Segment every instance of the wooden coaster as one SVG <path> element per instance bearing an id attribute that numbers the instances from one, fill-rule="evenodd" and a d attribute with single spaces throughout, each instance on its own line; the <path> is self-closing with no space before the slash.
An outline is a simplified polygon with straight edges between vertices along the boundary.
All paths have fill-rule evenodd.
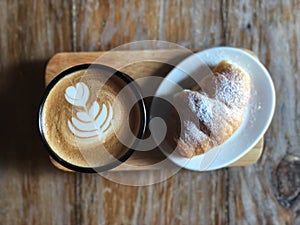
<path id="1" fill-rule="evenodd" d="M 132 51 L 113 51 L 108 54 L 104 54 L 107 52 L 81 52 L 59 53 L 53 56 L 49 61 L 46 67 L 45 76 L 45 86 L 56 76 L 61 72 L 66 69 L 79 64 L 92 63 L 97 63 L 97 59 L 101 56 L 99 63 L 112 67 L 131 76 L 134 79 L 150 76 L 159 76 L 163 77 L 167 75 L 175 65 L 191 54 L 191 52 L 183 49 L 167 50 L 154 50 Z M 156 150 L 145 152 L 137 151 L 124 163 L 112 170 L 113 171 L 149 170 L 161 169 L 155 166 L 155 164 L 165 159 L 165 157 L 157 148 Z M 261 156 L 263 149 L 263 137 L 248 153 L 235 162 L 228 166 L 246 166 L 255 163 Z M 61 166 L 50 157 L 52 163 L 58 168 L 69 172 L 70 170 Z M 251 51 L 244 49 L 254 55 Z"/>

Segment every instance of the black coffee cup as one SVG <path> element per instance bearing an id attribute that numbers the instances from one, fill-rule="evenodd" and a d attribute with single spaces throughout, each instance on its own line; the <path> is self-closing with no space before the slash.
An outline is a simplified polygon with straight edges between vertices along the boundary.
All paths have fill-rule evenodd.
<path id="1" fill-rule="evenodd" d="M 40 103 L 38 115 L 38 127 L 41 138 L 50 156 L 61 166 L 74 171 L 88 173 L 101 172 L 109 170 L 123 163 L 131 156 L 134 151 L 134 146 L 138 144 L 139 139 L 142 139 L 146 128 L 146 108 L 138 85 L 136 85 L 131 77 L 121 72 L 110 67 L 99 64 L 81 64 L 65 70 L 59 74 L 50 82 L 45 91 Z M 101 124 L 102 128 L 109 123 L 113 124 L 114 116 L 122 114 L 116 110 L 114 112 L 112 117 L 108 109 L 114 110 L 113 106 L 118 106 L 118 103 L 112 103 L 107 108 L 103 102 L 97 102 L 102 98 L 114 98 L 110 96 L 110 88 L 113 87 L 117 90 L 117 85 L 124 86 L 129 85 L 128 93 L 123 98 L 125 106 L 127 99 L 135 100 L 133 117 L 127 118 L 133 121 L 136 139 L 132 141 L 132 146 L 124 146 L 121 142 L 120 145 L 124 147 L 116 157 L 114 156 L 106 163 L 93 164 L 92 166 L 78 164 L 75 157 L 83 152 L 69 151 L 75 149 L 77 145 L 90 146 L 85 143 L 95 143 L 91 149 L 97 150 L 97 144 L 101 145 L 112 146 L 109 142 L 111 140 L 115 142 L 115 146 L 119 146 L 116 138 L 112 139 L 108 139 L 105 135 L 106 130 L 97 136 L 88 137 L 88 135 L 96 134 L 98 135 L 99 131 L 83 131 L 79 128 L 74 130 L 75 125 L 81 124 L 89 126 L 91 125 L 90 121 L 86 122 L 84 115 L 91 115 L 96 118 L 95 126 L 99 127 L 97 121 L 100 121 L 102 117 L 106 120 Z M 106 80 L 102 86 L 108 93 L 100 91 L 100 97 L 96 96 L 94 101 L 88 107 L 88 101 L 84 90 L 92 96 L 92 90 L 96 88 L 98 83 L 102 85 L 100 81 L 100 75 L 102 80 Z M 90 73 L 93 80 L 86 79 L 82 81 L 86 73 Z M 82 97 L 87 106 L 82 107 L 82 103 L 75 104 Z M 76 95 L 72 96 L 67 95 L 76 89 Z M 72 80 L 75 75 L 78 81 L 74 87 L 74 80 Z M 105 139 L 104 144 L 100 143 L 102 135 Z M 76 145 L 71 140 L 74 136 L 76 140 Z M 89 157 L 93 158 L 93 154 L 89 152 Z M 72 86 L 65 88 L 69 82 Z M 79 118 L 75 118 L 77 114 L 82 116 Z M 95 110 L 98 109 L 99 113 L 96 115 Z M 111 124 L 109 129 L 115 129 Z M 120 124 L 123 122 L 119 116 Z M 72 147 L 68 147 L 68 143 L 72 145 Z M 95 151 L 95 159 L 98 157 Z M 113 135 L 112 131 L 108 135 Z M 87 152 L 92 150 L 87 148 Z M 99 107 L 102 107 L 100 113 Z M 84 135 L 79 137 L 75 135 Z M 107 112 L 102 116 L 103 112 Z M 134 120 L 138 117 L 138 121 Z M 122 129 L 121 125 L 118 129 Z M 99 143 L 95 140 L 99 139 Z M 69 113 L 72 112 L 72 117 Z M 115 150 L 109 149 L 113 152 Z"/>

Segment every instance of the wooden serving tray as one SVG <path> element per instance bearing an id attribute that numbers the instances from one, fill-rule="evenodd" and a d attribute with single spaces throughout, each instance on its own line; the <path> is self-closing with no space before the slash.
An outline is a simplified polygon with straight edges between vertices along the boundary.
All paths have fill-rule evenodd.
<path id="1" fill-rule="evenodd" d="M 127 74 L 134 79 L 150 76 L 158 76 L 165 77 L 173 67 L 172 65 L 175 65 L 191 54 L 191 52 L 183 49 L 169 49 L 167 50 L 138 50 L 110 51 L 108 55 L 107 52 L 81 52 L 59 53 L 53 56 L 49 61 L 46 67 L 45 76 L 45 84 L 48 85 L 51 80 L 61 72 L 66 69 L 79 64 L 92 63 L 99 63 L 110 66 Z M 136 151 L 126 162 L 115 168 L 111 171 L 151 170 L 159 169 L 161 168 L 155 166 L 155 164 L 165 159 L 165 156 L 157 149 L 146 152 Z M 254 148 L 241 158 L 229 166 L 246 166 L 255 163 L 261 156 L 263 148 L 263 137 L 255 146 Z M 58 168 L 66 171 L 70 171 L 57 163 L 57 162 L 50 158 L 52 163 Z"/>

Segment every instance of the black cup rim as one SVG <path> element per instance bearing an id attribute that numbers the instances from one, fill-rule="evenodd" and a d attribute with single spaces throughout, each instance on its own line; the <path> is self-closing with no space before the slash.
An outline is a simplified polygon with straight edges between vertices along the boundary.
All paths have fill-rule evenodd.
<path id="1" fill-rule="evenodd" d="M 117 76 L 127 83 L 134 81 L 130 76 L 120 71 L 108 66 L 100 64 L 95 64 L 82 64 L 71 67 L 63 71 L 56 76 L 47 86 L 43 94 L 42 98 L 40 102 L 38 113 L 38 128 L 41 139 L 47 150 L 50 156 L 57 162 L 64 167 L 76 172 L 89 173 L 94 173 L 103 172 L 114 168 L 123 163 L 132 155 L 135 150 L 129 147 L 125 154 L 115 161 L 105 165 L 97 167 L 84 167 L 78 166 L 68 162 L 60 157 L 55 152 L 48 143 L 45 137 L 43 129 L 42 116 L 44 105 L 47 98 L 50 92 L 55 85 L 63 78 L 74 72 L 87 69 L 91 67 L 96 69 L 103 70 Z M 135 94 L 140 100 L 138 102 L 141 117 L 140 118 L 140 123 L 141 125 L 137 134 L 137 138 L 141 139 L 145 133 L 146 127 L 146 117 L 147 119 L 146 111 L 146 107 L 141 93 L 138 86 L 134 83 L 132 83 L 131 87 Z M 132 144 L 135 145 L 136 143 Z"/>

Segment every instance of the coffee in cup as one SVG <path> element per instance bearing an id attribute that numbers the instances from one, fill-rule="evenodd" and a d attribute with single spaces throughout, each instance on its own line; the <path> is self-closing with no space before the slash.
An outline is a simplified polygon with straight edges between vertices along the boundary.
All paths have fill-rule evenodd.
<path id="1" fill-rule="evenodd" d="M 92 64 L 94 65 L 86 64 L 73 67 L 59 74 L 48 86 L 41 104 L 39 114 L 39 128 L 42 138 L 48 149 L 51 156 L 62 165 L 70 169 L 82 172 L 90 172 L 107 170 L 119 164 L 124 161 L 131 155 L 133 151 L 131 147 L 135 145 L 138 139 L 141 138 L 145 130 L 145 106 L 137 86 L 131 84 L 129 88 L 122 90 L 122 96 L 118 95 L 122 89 L 133 80 L 128 76 L 107 66 Z M 124 125 L 129 122 L 131 131 L 135 137 L 127 136 L 129 132 Z M 126 139 L 126 143 L 130 143 L 130 146 L 123 144 L 122 140 Z"/>

